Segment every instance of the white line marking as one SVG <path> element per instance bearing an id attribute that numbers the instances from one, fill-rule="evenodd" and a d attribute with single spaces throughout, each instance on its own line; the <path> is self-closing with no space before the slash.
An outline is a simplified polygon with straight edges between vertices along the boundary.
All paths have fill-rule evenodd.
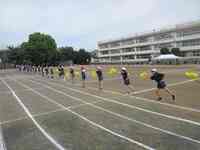
<path id="1" fill-rule="evenodd" d="M 168 84 L 168 87 L 171 87 L 184 84 L 191 82 L 193 82 L 197 80 L 198 79 L 194 80 L 188 80 L 175 83 Z M 149 88 L 151 89 L 147 89 L 134 92 L 134 94 L 139 94 L 151 91 L 157 89 L 155 88 Z"/>
<path id="2" fill-rule="evenodd" d="M 0 94 L 12 94 L 12 92 L 10 91 L 0 91 Z M 28 89 L 25 89 L 21 90 L 15 90 L 15 92 L 22 92 L 31 91 Z M 41 86 L 40 88 L 36 88 L 38 89 L 42 89 Z"/>
<path id="3" fill-rule="evenodd" d="M 23 103 L 20 98 L 16 95 L 13 89 L 9 86 L 5 80 L 2 80 L 2 81 L 8 88 L 12 93 L 13 95 L 24 110 L 26 113 L 36 126 L 51 143 L 60 150 L 65 150 L 65 148 L 52 138 L 39 124 L 34 118 L 28 109 Z"/>
<path id="4" fill-rule="evenodd" d="M 144 144 L 134 140 L 125 136 L 124 136 L 112 131 L 112 130 L 106 128 L 92 121 L 81 115 L 80 114 L 73 111 L 61 104 L 46 96 L 35 90 L 28 86 L 25 86 L 30 88 L 28 89 L 32 89 L 33 92 L 42 97 L 48 101 L 55 104 L 60 107 L 68 111 L 77 116 L 83 120 L 84 120 L 89 123 L 109 133 L 121 138 L 130 142 L 131 143 L 137 144 L 138 145 L 146 149 L 151 150 L 155 150 L 155 149 Z M 22 84 L 21 82 L 14 80 L 17 82 Z"/>
<path id="5" fill-rule="evenodd" d="M 175 105 L 167 103 L 161 102 L 160 102 L 153 100 L 141 97 L 131 96 L 129 94 L 129 97 L 136 99 L 138 99 L 149 103 L 153 103 L 161 105 L 163 105 L 171 107 L 185 110 L 194 112 L 198 112 L 199 114 L 200 110 L 198 109 L 196 109 L 188 107 Z M 185 81 L 179 82 L 170 84 L 169 86 L 176 86 L 176 84 L 180 84 L 178 85 L 188 83 L 196 80 L 187 80 Z M 113 94 L 113 93 L 116 94 L 123 96 L 125 95 L 119 92 L 108 90 L 103 90 L 103 92 L 105 92 Z M 100 90 L 94 87 L 87 87 L 87 88 L 93 90 L 98 91 Z M 153 90 L 156 88 L 151 88 L 153 89 L 146 89 L 146 93 L 147 91 L 148 90 Z M 68 84 L 67 83 L 65 84 L 70 85 L 72 84 Z"/>
<path id="6" fill-rule="evenodd" d="M 66 111 L 62 108 L 61 109 L 57 109 L 55 110 L 42 113 L 37 113 L 31 116 L 35 117 L 39 117 L 51 114 L 58 112 Z M 0 121 L 0 125 L 7 124 L 18 121 L 26 119 L 28 119 L 28 117 L 18 117 L 20 118 L 5 121 L 1 122 Z M 73 105 L 66 108 L 71 109 L 79 108 L 84 106 L 89 105 L 89 103 L 87 104 L 83 104 Z M 100 102 L 103 100 L 101 100 L 97 101 L 91 102 L 91 104 L 95 104 Z"/>
<path id="7" fill-rule="evenodd" d="M 200 144 L 200 141 L 193 139 L 189 137 L 184 136 L 179 134 L 177 134 L 173 132 L 159 128 L 145 123 L 134 119 L 128 117 L 114 112 L 108 110 L 103 108 L 90 103 L 91 104 L 89 104 L 83 100 L 82 100 L 79 98 L 72 96 L 61 91 L 59 91 L 51 87 L 46 85 L 42 85 L 42 86 L 47 88 L 53 91 L 61 94 L 71 98 L 77 101 L 81 101 L 86 104 L 90 105 L 90 106 L 98 109 L 111 114 L 124 119 L 144 126 L 158 131 L 165 133 L 169 135 L 175 136 L 179 138 L 183 139 L 196 143 Z"/>
<path id="8" fill-rule="evenodd" d="M 39 113 L 32 115 L 34 117 L 43 116 L 54 113 L 62 111 L 65 111 L 62 109 L 57 109 L 55 110 L 42 113 Z M 30 118 L 28 117 L 20 117 L 16 119 L 14 119 L 3 121 L 1 122 L 0 125 L 6 124 L 18 121 Z"/>
<path id="9" fill-rule="evenodd" d="M 146 98 L 134 96 L 128 95 L 130 98 L 134 98 L 134 100 L 137 99 L 150 103 L 154 103 L 156 104 L 163 105 L 171 107 L 185 110 L 193 112 L 195 112 L 199 113 L 200 111 L 199 109 L 196 109 L 188 107 L 181 106 L 172 104 L 166 103 L 161 102 Z M 109 93 L 114 94 L 112 93 L 117 94 L 123 96 L 125 95 L 123 94 L 122 94 L 119 92 L 108 90 L 103 90 L 103 92 Z M 88 89 L 94 90 L 98 91 L 100 89 L 88 87 Z"/>
<path id="10" fill-rule="evenodd" d="M 66 89 L 71 90 L 75 92 L 80 93 L 86 95 L 87 95 L 101 99 L 105 101 L 111 102 L 114 103 L 125 106 L 130 108 L 139 110 L 149 113 L 157 115 L 171 119 L 180 121 L 195 125 L 200 126 L 200 123 L 195 121 L 190 120 L 182 118 L 169 115 L 160 113 L 158 112 L 153 111 L 145 109 L 131 105 L 124 103 L 108 98 L 106 98 L 92 94 L 84 91 L 85 92 L 83 92 L 79 90 L 74 89 L 69 87 L 64 86 L 60 84 L 54 83 L 52 83 L 44 81 L 44 82 L 55 85 L 62 87 Z M 31 80 L 28 81 L 32 81 L 36 83 L 41 84 L 41 83 Z M 42 81 L 41 79 L 40 81 Z"/>

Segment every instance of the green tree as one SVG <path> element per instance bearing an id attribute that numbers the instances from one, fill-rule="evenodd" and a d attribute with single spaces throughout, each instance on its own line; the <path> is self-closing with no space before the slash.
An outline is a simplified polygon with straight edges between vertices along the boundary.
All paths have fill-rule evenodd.
<path id="1" fill-rule="evenodd" d="M 59 47 L 60 56 L 60 60 L 61 62 L 68 61 L 73 61 L 74 59 L 74 51 L 73 47 L 61 47 L 60 49 Z"/>
<path id="2" fill-rule="evenodd" d="M 10 63 L 17 64 L 21 64 L 26 63 L 25 58 L 25 53 L 24 49 L 23 49 L 19 46 L 16 47 L 12 46 L 8 46 L 8 50 L 9 49 L 7 53 L 8 53 L 8 62 Z"/>
<path id="3" fill-rule="evenodd" d="M 163 55 L 167 54 L 171 54 L 170 50 L 168 49 L 170 48 L 161 48 L 160 50 L 160 54 L 164 54 Z"/>
<path id="4" fill-rule="evenodd" d="M 78 60 L 78 64 L 89 64 L 91 60 L 91 55 L 88 51 L 87 53 L 85 49 L 80 49 L 77 54 L 78 56 L 77 55 Z"/>
<path id="5" fill-rule="evenodd" d="M 171 50 L 172 54 L 176 55 L 177 56 L 182 56 L 182 54 L 179 48 L 172 48 Z"/>
<path id="6" fill-rule="evenodd" d="M 57 53 L 57 46 L 55 40 L 49 35 L 44 34 L 40 33 L 34 33 L 30 35 L 29 34 L 29 38 L 28 42 L 25 42 L 21 44 L 21 48 L 25 50 L 26 56 L 26 60 L 30 61 L 33 64 L 41 64 L 43 63 L 48 64 L 52 64 L 56 62 Z"/>

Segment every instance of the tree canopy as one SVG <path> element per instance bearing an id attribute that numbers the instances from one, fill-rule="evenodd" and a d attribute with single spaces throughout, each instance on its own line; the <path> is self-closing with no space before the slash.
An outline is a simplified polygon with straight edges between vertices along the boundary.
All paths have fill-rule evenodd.
<path id="1" fill-rule="evenodd" d="M 55 40 L 49 35 L 37 32 L 36 33 L 30 34 L 27 42 L 24 42 L 20 45 L 16 47 L 10 46 L 8 47 L 9 51 L 8 52 L 8 60 L 12 63 L 17 64 L 21 64 L 25 63 L 38 65 L 45 64 L 49 65 L 63 63 L 61 62 L 71 61 L 76 64 L 88 64 L 90 61 L 90 53 L 88 52 L 84 49 L 80 49 L 79 51 L 75 51 L 73 47 L 65 47 L 57 48 L 57 45 Z"/>

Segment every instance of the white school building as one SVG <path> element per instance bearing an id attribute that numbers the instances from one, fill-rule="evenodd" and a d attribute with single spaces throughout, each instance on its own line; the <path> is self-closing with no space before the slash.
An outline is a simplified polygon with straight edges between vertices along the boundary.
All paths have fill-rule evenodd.
<path id="1" fill-rule="evenodd" d="M 190 60 L 198 62 L 195 63 L 200 63 L 200 21 L 196 21 L 187 23 L 179 24 L 161 29 L 155 29 L 150 32 L 140 33 L 134 34 L 130 36 L 108 40 L 100 41 L 97 44 L 97 55 L 98 59 L 96 61 L 99 63 L 147 63 L 153 58 L 160 55 L 160 48 L 179 48 L 186 62 Z"/>

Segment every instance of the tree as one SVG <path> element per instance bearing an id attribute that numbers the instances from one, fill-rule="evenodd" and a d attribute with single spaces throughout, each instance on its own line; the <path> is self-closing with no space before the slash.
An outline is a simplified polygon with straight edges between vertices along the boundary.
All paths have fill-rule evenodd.
<path id="1" fill-rule="evenodd" d="M 171 54 L 170 50 L 167 48 L 161 48 L 160 51 L 160 53 L 164 55 L 167 54 Z"/>
<path id="2" fill-rule="evenodd" d="M 177 56 L 182 56 L 182 54 L 179 48 L 172 48 L 171 51 L 171 53 Z"/>
<path id="3" fill-rule="evenodd" d="M 55 40 L 49 35 L 36 32 L 37 33 L 30 34 L 27 42 L 23 42 L 20 46 L 15 47 L 11 46 L 9 46 L 8 59 L 11 63 L 18 64 L 25 64 L 23 63 L 36 65 L 47 64 L 52 65 L 61 63 L 67 61 L 73 61 L 74 64 L 89 64 L 91 59 L 91 54 L 84 49 L 80 49 L 79 51 L 75 51 L 72 47 L 62 47 L 57 49 L 57 46 Z"/>
<path id="4" fill-rule="evenodd" d="M 57 46 L 55 40 L 49 35 L 44 34 L 40 33 L 36 32 L 38 33 L 34 33 L 30 35 L 29 34 L 29 38 L 28 42 L 25 42 L 21 44 L 21 48 L 25 50 L 26 56 L 26 60 L 30 61 L 33 64 L 43 64 L 43 63 L 47 64 L 51 64 L 55 63 L 56 60 L 55 59 L 57 56 Z"/>
<path id="5" fill-rule="evenodd" d="M 8 46 L 8 50 L 9 49 L 7 53 L 8 53 L 8 61 L 9 63 L 18 64 L 22 64 L 26 62 L 25 59 L 25 53 L 24 49 L 23 49 L 19 46 L 16 47 L 12 46 Z"/>
<path id="6" fill-rule="evenodd" d="M 73 59 L 74 50 L 73 47 L 61 47 L 60 49 L 59 47 L 60 59 L 61 62 L 68 61 L 73 61 L 74 57 Z"/>
<path id="7" fill-rule="evenodd" d="M 81 64 L 89 64 L 91 60 L 91 55 L 88 51 L 87 53 L 85 49 L 80 49 L 77 54 L 78 56 L 77 60 L 79 61 L 76 63 Z"/>

